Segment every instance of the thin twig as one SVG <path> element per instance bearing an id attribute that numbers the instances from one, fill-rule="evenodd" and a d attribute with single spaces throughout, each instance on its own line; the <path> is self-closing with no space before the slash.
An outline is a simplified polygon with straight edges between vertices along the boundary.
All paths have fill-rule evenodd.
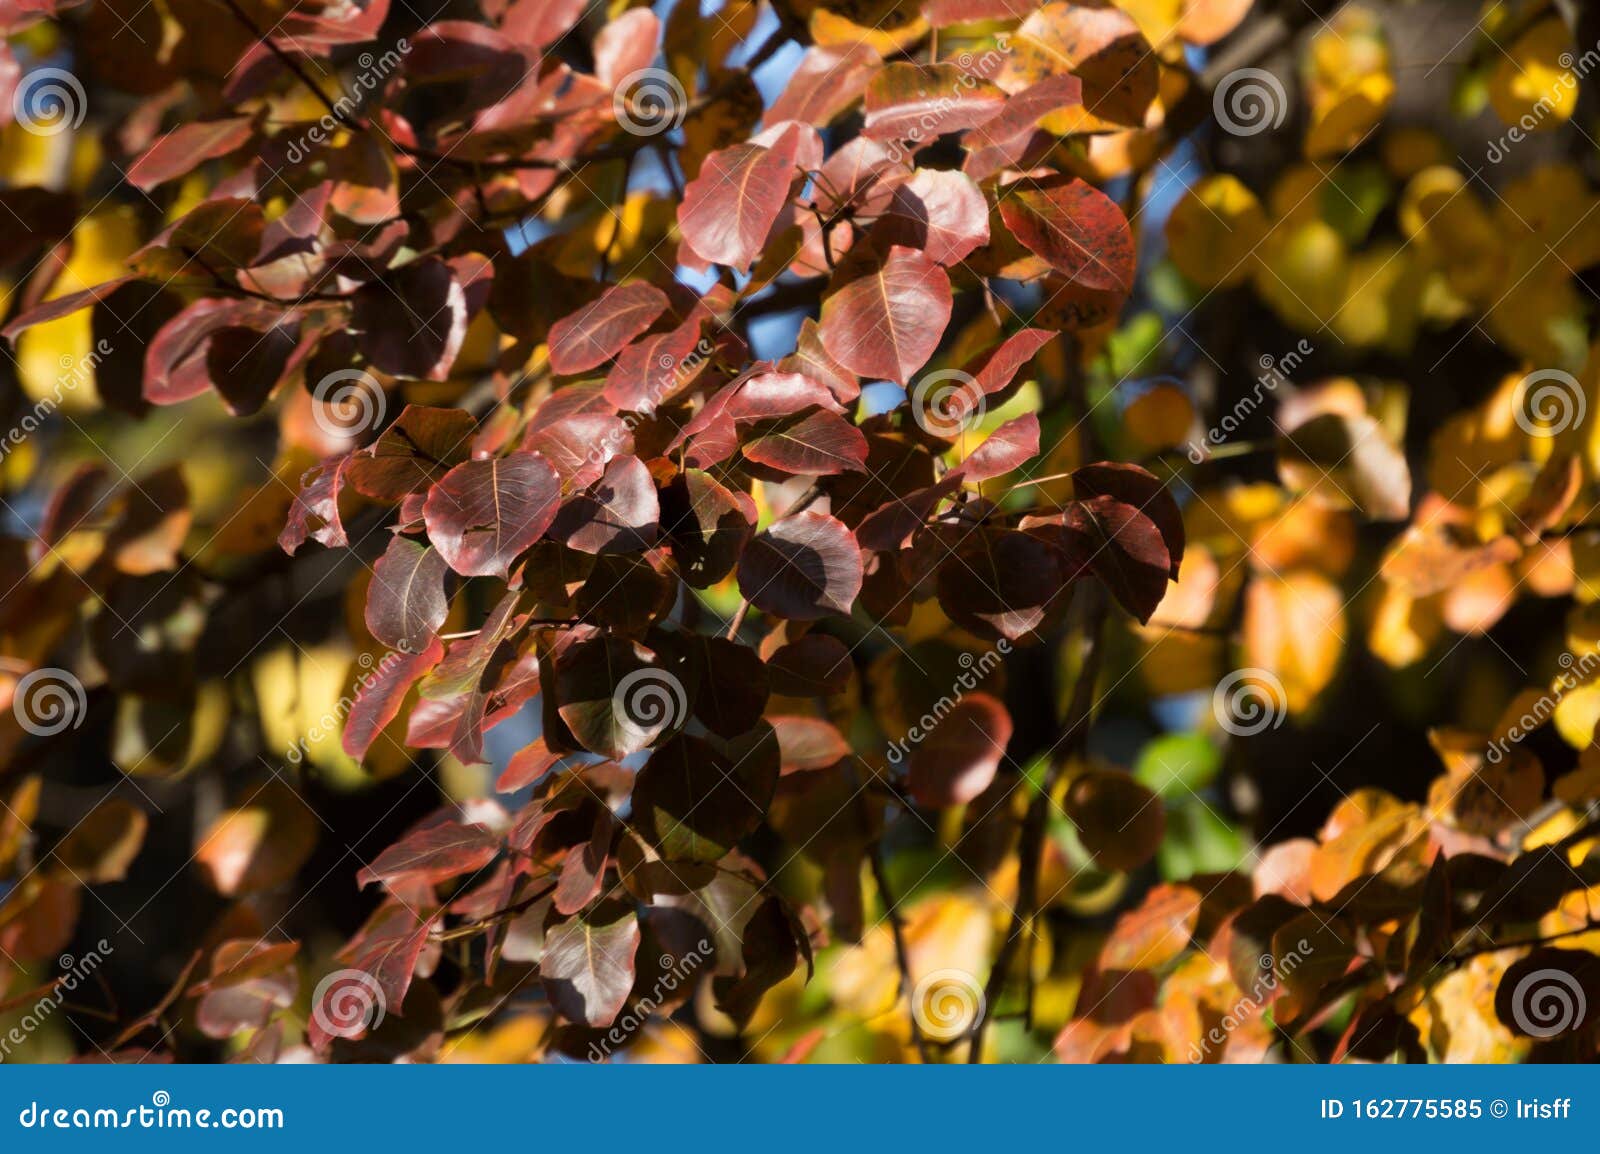
<path id="1" fill-rule="evenodd" d="M 1109 605 L 1098 585 L 1089 582 L 1082 587 L 1087 599 L 1083 659 L 1067 717 L 1067 730 L 1027 810 L 1018 847 L 1018 891 L 1006 937 L 997 954 L 985 988 L 982 1013 L 973 1026 L 967 1062 L 980 1062 L 985 1031 L 1001 996 L 1014 961 L 1025 940 L 1031 940 L 1038 911 L 1038 884 L 1053 792 L 1064 769 L 1084 747 L 1093 717 L 1094 691 L 1103 659 L 1104 628 L 1109 616 Z"/>

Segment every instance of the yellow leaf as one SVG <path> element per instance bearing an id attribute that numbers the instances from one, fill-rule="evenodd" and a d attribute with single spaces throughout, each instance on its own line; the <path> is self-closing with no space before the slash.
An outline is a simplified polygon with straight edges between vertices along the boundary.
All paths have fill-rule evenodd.
<path id="1" fill-rule="evenodd" d="M 1305 143 L 1305 155 L 1312 159 L 1330 158 L 1347 152 L 1361 144 L 1381 121 L 1397 89 L 1393 78 L 1386 74 L 1373 74 L 1358 78 L 1348 86 L 1319 98 L 1313 103 L 1310 126 Z"/>
<path id="2" fill-rule="evenodd" d="M 1319 219 L 1297 226 L 1275 229 L 1262 245 L 1253 281 L 1260 296 L 1285 323 L 1307 332 L 1318 331 L 1333 320 L 1344 301 L 1349 272 L 1349 258 L 1346 244 L 1335 229 Z"/>
<path id="3" fill-rule="evenodd" d="M 91 310 L 87 308 L 26 330 L 17 340 L 17 374 L 31 400 L 56 404 L 68 412 L 82 413 L 98 407 L 99 397 L 93 383 Z M 87 289 L 124 274 L 126 258 L 139 246 L 136 224 L 132 210 L 110 208 L 92 212 L 80 221 L 71 238 L 71 252 L 46 301 Z"/>
<path id="4" fill-rule="evenodd" d="M 1529 1041 L 1515 1037 L 1494 1015 L 1495 995 L 1507 967 L 1516 958 L 1517 950 L 1479 955 L 1435 984 L 1408 1017 L 1418 1028 L 1433 1059 L 1448 1063 L 1507 1063 L 1519 1061 L 1527 1053 Z"/>
<path id="5" fill-rule="evenodd" d="M 1182 388 L 1168 382 L 1159 382 L 1131 401 L 1123 415 L 1125 426 L 1131 435 L 1148 449 L 1163 450 L 1178 447 L 1186 442 L 1196 419 L 1194 407 L 1187 394 Z"/>
<path id="6" fill-rule="evenodd" d="M 1530 132 L 1549 131 L 1571 118 L 1577 106 L 1579 81 L 1572 71 L 1574 43 L 1565 22 L 1560 16 L 1552 14 L 1523 33 L 1499 59 L 1488 81 L 1489 102 L 1501 120 Z"/>
<path id="7" fill-rule="evenodd" d="M 1303 571 L 1282 576 L 1260 575 L 1248 585 L 1245 601 L 1244 636 L 1244 665 L 1274 675 L 1283 688 L 1283 698 L 1291 712 L 1304 711 L 1330 682 L 1338 666 L 1347 630 L 1343 598 L 1338 586 L 1321 575 Z"/>
<path id="8" fill-rule="evenodd" d="M 1267 218 L 1257 197 L 1235 177 L 1225 174 L 1203 178 L 1191 187 L 1173 209 L 1166 226 L 1166 236 L 1172 260 L 1186 277 L 1207 288 L 1238 285 L 1248 278 L 1252 270 L 1256 251 L 1268 232 Z"/>
<path id="9" fill-rule="evenodd" d="M 1310 126 L 1305 144 L 1307 158 L 1317 159 L 1339 155 L 1359 145 L 1380 122 L 1395 93 L 1388 44 L 1376 14 L 1355 4 L 1344 8 L 1312 38 L 1306 72 L 1306 88 L 1311 104 Z"/>

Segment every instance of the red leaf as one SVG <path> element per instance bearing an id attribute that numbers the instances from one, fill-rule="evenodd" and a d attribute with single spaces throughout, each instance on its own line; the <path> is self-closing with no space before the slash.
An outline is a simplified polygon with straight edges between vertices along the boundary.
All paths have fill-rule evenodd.
<path id="1" fill-rule="evenodd" d="M 1068 179 L 1047 184 L 1010 188 L 1001 192 L 999 207 L 1003 221 L 1021 243 L 1067 279 L 1074 287 L 1124 297 L 1132 288 L 1135 269 L 1135 254 L 1128 222 L 1115 202 L 1082 180 Z"/>
<path id="2" fill-rule="evenodd" d="M 329 548 L 343 547 L 349 543 L 342 521 L 339 500 L 344 481 L 344 474 L 351 458 L 346 456 L 325 461 L 309 470 L 302 477 L 300 490 L 293 499 L 285 526 L 278 538 L 279 547 L 292 556 L 309 537 Z"/>
<path id="3" fill-rule="evenodd" d="M 655 483 L 647 468 L 637 457 L 619 456 L 607 465 L 601 478 L 585 492 L 569 500 L 561 509 L 550 528 L 551 536 L 577 551 L 592 554 L 623 552 L 641 552 L 653 546 L 659 530 L 660 506 Z"/>
<path id="4" fill-rule="evenodd" d="M 806 50 L 790 74 L 786 86 L 766 112 L 764 118 L 767 123 L 776 124 L 790 119 L 823 127 L 861 96 L 872 74 L 880 67 L 879 57 L 867 44 L 860 43 L 842 47 L 812 46 Z"/>
<path id="5" fill-rule="evenodd" d="M 552 903 L 557 913 L 571 915 L 586 906 L 600 893 L 616 824 L 612 812 L 596 804 L 590 835 L 587 840 L 570 848 L 561 864 L 557 885 L 552 895 Z"/>
<path id="6" fill-rule="evenodd" d="M 474 302 L 468 290 L 486 294 L 488 280 L 469 269 L 465 278 L 455 265 L 431 258 L 417 261 L 385 274 L 385 279 L 362 287 L 355 295 L 351 318 L 362 350 L 378 369 L 395 376 L 441 381 L 447 378 L 465 337 Z"/>
<path id="7" fill-rule="evenodd" d="M 1066 512 L 1067 531 L 1083 539 L 1070 551 L 1074 561 L 1083 560 L 1128 611 L 1143 623 L 1148 621 L 1166 592 L 1172 561 L 1157 524 L 1136 508 L 1113 497 L 1104 496 L 1073 503 Z"/>
<path id="8" fill-rule="evenodd" d="M 631 73 L 649 66 L 656 54 L 660 33 L 660 19 L 648 8 L 635 8 L 625 12 L 605 25 L 595 36 L 593 46 L 595 78 L 608 89 L 614 89 Z"/>
<path id="9" fill-rule="evenodd" d="M 253 120 L 247 116 L 183 125 L 159 139 L 127 170 L 127 181 L 144 192 L 189 172 L 207 160 L 225 155 L 241 147 L 253 134 Z"/>
<path id="10" fill-rule="evenodd" d="M 398 501 L 414 493 L 425 492 L 452 467 L 467 459 L 476 424 L 470 414 L 461 410 L 408 405 L 374 443 L 352 458 L 348 471 L 351 485 L 364 495 L 383 501 Z"/>
<path id="11" fill-rule="evenodd" d="M 1005 339 L 998 347 L 984 356 L 980 364 L 968 366 L 967 371 L 973 375 L 978 388 L 987 396 L 999 392 L 1007 387 L 1020 369 L 1030 361 L 1044 345 L 1057 336 L 1055 332 L 1044 329 L 1031 328 L 1022 330 Z"/>
<path id="12" fill-rule="evenodd" d="M 779 741 L 782 771 L 783 775 L 829 768 L 853 752 L 850 744 L 833 724 L 821 718 L 801 716 L 775 716 L 770 719 Z"/>
<path id="13" fill-rule="evenodd" d="M 729 387 L 707 404 L 707 410 L 717 405 L 719 398 L 727 397 L 719 409 L 735 420 L 763 419 L 789 416 L 814 406 L 838 411 L 839 407 L 832 392 L 825 385 L 799 372 L 768 372 L 758 374 Z M 695 426 L 700 423 L 698 414 L 686 429 L 691 433 L 699 431 Z"/>
<path id="14" fill-rule="evenodd" d="M 508 576 L 510 563 L 541 536 L 553 520 L 559 504 L 559 480 L 554 469 L 536 452 L 516 452 L 502 458 L 471 460 L 455 467 L 429 491 L 423 510 L 429 537 L 453 570 L 465 576 Z"/>
<path id="15" fill-rule="evenodd" d="M 975 180 L 982 181 L 1005 168 L 1019 165 L 1037 134 L 1036 122 L 1059 109 L 1082 104 L 1082 83 L 1076 75 L 1049 75 L 1011 96 L 1001 112 L 969 133 L 963 141 L 970 153 L 963 170 Z"/>
<path id="16" fill-rule="evenodd" d="M 606 362 L 653 323 L 668 306 L 667 296 L 652 285 L 641 281 L 609 287 L 601 297 L 552 325 L 549 334 L 549 364 L 554 372 L 565 375 L 584 372 Z"/>
<path id="17" fill-rule="evenodd" d="M 597 1029 L 610 1026 L 626 1002 L 635 980 L 635 958 L 641 937 L 636 913 L 619 903 L 608 906 L 603 903 L 601 909 L 551 925 L 546 931 L 539 971 L 550 1002 L 567 1021 Z"/>
<path id="18" fill-rule="evenodd" d="M 982 637 L 1002 637 L 1015 642 L 1041 626 L 1050 608 L 1066 602 L 1072 576 L 1059 549 L 1025 532 L 984 530 L 971 534 L 954 557 L 946 559 L 938 570 L 937 589 L 940 604 L 952 620 Z"/>
<path id="19" fill-rule="evenodd" d="M 497 792 L 506 793 L 514 792 L 532 784 L 540 778 L 565 755 L 550 751 L 540 737 L 512 756 L 505 770 L 496 782 L 495 788 Z"/>
<path id="20" fill-rule="evenodd" d="M 1135 507 L 1157 525 L 1171 559 L 1171 576 L 1176 580 L 1185 545 L 1185 533 L 1181 512 L 1170 492 L 1157 477 L 1137 465 L 1113 462 L 1100 462 L 1075 469 L 1072 475 L 1075 496 L 1081 497 L 1108 496 Z"/>
<path id="21" fill-rule="evenodd" d="M 389 654 L 368 677 L 364 677 L 346 718 L 341 744 L 347 754 L 358 761 L 362 759 L 378 735 L 397 715 L 411 686 L 437 664 L 444 656 L 443 643 L 434 638 L 419 652 L 409 655 Z"/>
<path id="22" fill-rule="evenodd" d="M 766 657 L 772 692 L 791 697 L 827 696 L 843 691 L 848 685 L 853 669 L 849 651 L 842 641 L 826 634 L 810 633 L 792 642 L 782 646 Z"/>
<path id="23" fill-rule="evenodd" d="M 908 784 L 912 797 L 921 805 L 941 807 L 966 804 L 978 796 L 993 782 L 1014 729 L 1009 714 L 999 700 L 982 692 L 965 695 L 938 721 L 937 726 L 914 746 L 907 761 Z M 906 741 L 917 737 L 915 730 Z"/>
<path id="24" fill-rule="evenodd" d="M 753 539 L 745 549 L 738 566 L 738 582 L 742 594 L 759 609 L 790 620 L 813 620 L 835 614 L 848 615 L 862 584 L 863 570 L 859 547 L 846 525 L 827 514 L 805 512 L 781 520 Z"/>
<path id="25" fill-rule="evenodd" d="M 306 1036 L 314 1050 L 325 1050 L 335 1038 L 358 1038 L 377 1025 L 389 1013 L 400 1013 L 434 921 L 428 917 L 420 917 L 404 904 L 392 903 L 381 907 L 339 956 L 350 962 L 350 968 L 325 977 L 316 988 L 323 998 L 313 1009 Z"/>
<path id="26" fill-rule="evenodd" d="M 896 245 L 884 262 L 840 286 L 824 301 L 820 326 L 821 337 L 825 350 L 844 367 L 864 377 L 889 380 L 904 386 L 937 348 L 952 310 L 952 292 L 946 271 L 920 252 Z"/>
<path id="27" fill-rule="evenodd" d="M 785 204 L 796 176 L 795 159 L 796 138 L 792 133 L 770 149 L 753 143 L 739 144 L 710 154 L 697 177 L 687 186 L 677 214 L 681 233 L 699 256 L 741 272 L 747 270 L 764 246 L 771 227 Z"/>
<path id="28" fill-rule="evenodd" d="M 997 115 L 1006 100 L 1003 91 L 962 71 L 953 63 L 926 65 L 894 61 L 875 74 L 866 89 L 864 135 L 875 140 L 908 140 L 920 145 L 932 143 L 938 136 L 974 127 Z"/>
<path id="29" fill-rule="evenodd" d="M 540 50 L 555 42 L 578 21 L 588 6 L 588 0 L 512 0 L 500 20 L 501 31 L 513 40 L 534 50 Z"/>
<path id="30" fill-rule="evenodd" d="M 118 289 L 136 279 L 130 276 L 114 279 L 81 291 L 64 295 L 26 309 L 0 330 L 0 335 L 13 342 L 18 334 L 30 327 L 66 316 L 104 300 Z"/>
<path id="31" fill-rule="evenodd" d="M 688 716 L 687 692 L 679 669 L 662 654 L 619 636 L 604 635 L 576 643 L 558 657 L 552 700 L 556 702 L 559 716 L 574 738 L 588 751 L 617 760 L 648 748 L 668 732 L 682 727 Z"/>
<path id="32" fill-rule="evenodd" d="M 726 743 L 679 735 L 657 750 L 640 771 L 633 792 L 634 817 L 642 834 L 668 860 L 713 862 L 725 857 L 743 836 L 758 825 L 771 802 L 780 776 L 779 746 L 772 728 L 763 724 L 742 737 Z"/>
<path id="33" fill-rule="evenodd" d="M 451 816 L 452 811 L 447 810 L 424 821 L 399 841 L 385 850 L 356 876 L 362 887 L 380 881 L 391 886 L 404 882 L 419 882 L 434 884 L 477 871 L 495 858 L 501 847 L 500 839 L 481 826 L 461 823 Z"/>
<path id="34" fill-rule="evenodd" d="M 750 495 L 730 490 L 708 474 L 695 469 L 685 469 L 661 494 L 663 528 L 668 536 L 681 576 L 693 588 L 706 588 L 727 576 L 733 569 L 753 532 L 758 513 Z"/>
<path id="35" fill-rule="evenodd" d="M 795 353 L 780 362 L 779 371 L 787 373 L 798 373 L 825 385 L 840 404 L 847 404 L 859 395 L 860 387 L 855 375 L 836 362 L 823 348 L 817 322 L 808 316 L 802 323 Z"/>
<path id="36" fill-rule="evenodd" d="M 617 409 L 648 414 L 693 382 L 709 362 L 712 345 L 700 336 L 706 314 L 698 310 L 681 325 L 665 333 L 652 334 L 623 349 L 606 377 L 604 395 Z"/>
<path id="37" fill-rule="evenodd" d="M 1037 415 L 1029 413 L 1005 423 L 993 433 L 961 463 L 958 471 L 965 481 L 981 481 L 1008 473 L 1038 455 L 1040 430 Z"/>
<path id="38" fill-rule="evenodd" d="M 990 240 L 989 207 L 983 193 L 969 176 L 960 172 L 919 168 L 909 180 L 895 187 L 887 212 L 878 226 L 887 242 L 922 250 L 927 258 L 941 265 L 954 264 Z"/>
<path id="39" fill-rule="evenodd" d="M 443 586 L 449 567 L 437 550 L 406 537 L 396 535 L 375 565 L 368 591 L 364 617 L 369 631 L 375 639 L 393 648 L 412 653 L 423 651 L 443 623 L 449 609 Z"/>
<path id="40" fill-rule="evenodd" d="M 630 427 L 616 414 L 616 407 L 605 399 L 600 385 L 573 385 L 561 387 L 541 404 L 528 425 L 521 447 L 540 452 L 556 469 L 566 487 L 583 487 L 599 479 L 608 460 L 619 454 L 633 451 L 633 439 Z"/>
<path id="41" fill-rule="evenodd" d="M 838 414 L 820 409 L 798 420 L 757 436 L 744 446 L 744 454 L 750 460 L 791 474 L 810 475 L 826 475 L 864 468 L 868 452 L 867 439 L 861 431 Z"/>

